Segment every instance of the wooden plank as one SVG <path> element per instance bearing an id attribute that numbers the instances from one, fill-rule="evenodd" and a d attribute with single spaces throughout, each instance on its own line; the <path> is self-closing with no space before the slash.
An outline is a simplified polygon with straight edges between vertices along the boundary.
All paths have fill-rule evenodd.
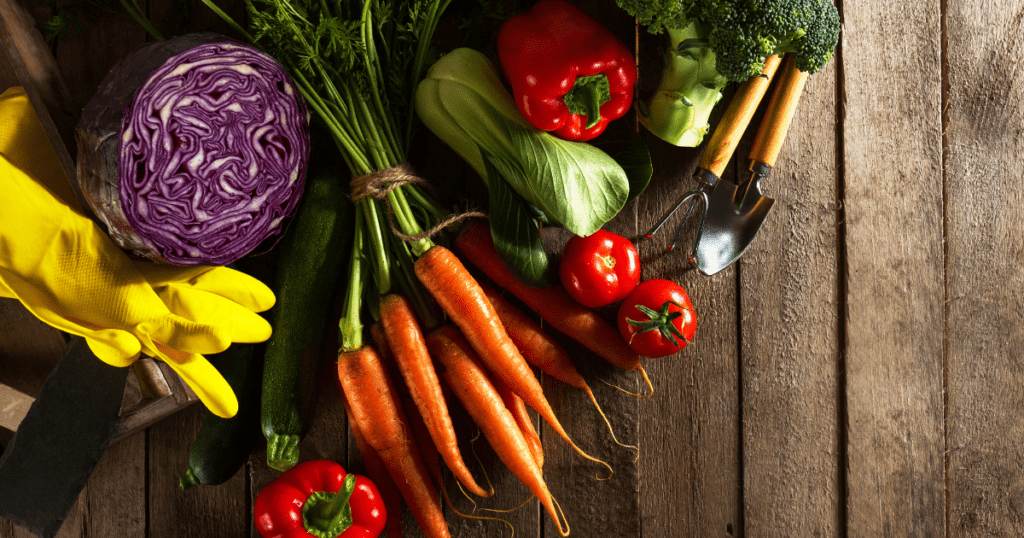
<path id="1" fill-rule="evenodd" d="M 949 3 L 946 14 L 948 75 L 946 137 L 947 294 L 948 412 L 949 536 L 1018 536 L 1024 534 L 1020 490 L 1024 471 L 1019 448 L 1024 438 L 1020 417 L 1024 407 L 1020 386 L 1022 381 L 1021 362 L 1024 345 L 1024 279 L 1019 268 L 1024 259 L 1024 232 L 1020 218 L 1024 192 L 1019 173 L 1024 163 L 1024 88 L 1019 79 L 1024 42 L 1020 32 L 1024 17 L 1024 5 L 1019 1 Z"/>
<path id="2" fill-rule="evenodd" d="M 147 535 L 151 537 L 172 536 L 184 537 L 241 536 L 248 534 L 250 523 L 248 513 L 246 473 L 240 472 L 223 484 L 215 486 L 199 486 L 183 491 L 178 487 L 178 480 L 188 465 L 188 454 L 206 409 L 198 405 L 181 411 L 149 428 L 147 468 L 148 472 L 147 488 L 148 528 Z"/>
<path id="3" fill-rule="evenodd" d="M 667 278 L 681 284 L 691 297 L 698 320 L 695 342 L 674 356 L 644 362 L 655 388 L 654 395 L 641 403 L 640 418 L 641 519 L 644 536 L 742 536 L 741 469 L 739 437 L 739 381 L 735 268 L 731 267 L 711 277 L 701 276 L 687 261 L 692 242 L 685 233 L 673 254 L 666 251 L 684 216 L 682 210 L 652 240 L 639 243 L 644 278 Z M 682 148 L 671 146 L 642 129 L 654 161 L 654 176 L 649 187 L 629 210 L 636 224 L 634 238 L 642 237 L 677 199 L 698 185 L 692 176 L 704 147 Z M 641 44 L 641 62 L 652 61 L 643 54 L 657 54 L 655 47 L 646 48 Z M 727 170 L 723 176 L 733 178 L 734 170 Z M 697 218 L 687 224 L 693 230 Z"/>
<path id="4" fill-rule="evenodd" d="M 844 3 L 843 63 L 841 85 L 845 103 L 842 125 L 846 233 L 841 248 L 846 251 L 844 314 L 848 440 L 847 489 L 847 523 L 850 536 L 941 536 L 944 532 L 944 496 L 943 361 L 944 301 L 941 97 L 942 86 L 940 1 L 904 3 L 895 11 L 889 2 Z"/>
<path id="5" fill-rule="evenodd" d="M 741 305 L 744 520 L 746 536 L 842 536 L 842 490 L 839 410 L 837 404 L 841 352 L 839 334 L 837 221 L 836 59 L 822 71 L 809 77 L 781 153 L 768 180 L 762 182 L 762 192 L 776 200 L 769 217 L 739 264 Z M 739 151 L 740 163 L 748 163 L 749 140 Z M 759 119 L 754 119 L 749 134 L 757 133 Z"/>

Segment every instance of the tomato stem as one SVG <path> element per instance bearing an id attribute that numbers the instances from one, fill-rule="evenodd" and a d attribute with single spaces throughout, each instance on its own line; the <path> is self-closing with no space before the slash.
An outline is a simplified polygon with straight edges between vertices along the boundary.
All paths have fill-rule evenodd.
<path id="1" fill-rule="evenodd" d="M 642 304 L 638 304 L 634 307 L 649 318 L 643 321 L 626 318 L 627 323 L 639 329 L 631 337 L 649 331 L 658 330 L 666 340 L 671 341 L 679 350 L 684 346 L 679 343 L 679 339 L 687 344 L 692 343 L 675 327 L 674 320 L 683 315 L 682 311 L 670 311 L 671 305 L 685 310 L 686 308 L 674 301 L 667 301 L 661 306 L 660 311 L 656 311 Z"/>

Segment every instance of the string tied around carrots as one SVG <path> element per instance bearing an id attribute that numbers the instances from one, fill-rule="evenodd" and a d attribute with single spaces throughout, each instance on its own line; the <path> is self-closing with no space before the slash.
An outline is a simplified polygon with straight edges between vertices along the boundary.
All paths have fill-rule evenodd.
<path id="1" fill-rule="evenodd" d="M 404 234 L 394 221 L 394 214 L 388 194 L 398 187 L 412 184 L 430 187 L 431 185 L 427 180 L 419 176 L 409 163 L 403 163 L 398 165 L 353 178 L 350 183 L 352 201 L 356 202 L 365 197 L 370 196 L 384 201 L 387 208 L 389 223 L 392 232 L 398 237 L 406 241 L 415 241 L 433 236 L 452 225 L 463 220 L 476 217 L 487 217 L 486 213 L 478 211 L 468 211 L 450 214 L 425 231 L 415 235 Z"/>

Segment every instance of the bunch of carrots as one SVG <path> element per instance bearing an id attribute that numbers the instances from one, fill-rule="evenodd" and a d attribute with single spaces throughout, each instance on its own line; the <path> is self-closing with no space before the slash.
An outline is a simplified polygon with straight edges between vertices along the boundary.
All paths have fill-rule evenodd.
<path id="1" fill-rule="evenodd" d="M 523 413 L 529 405 L 581 455 L 597 462 L 572 442 L 549 405 L 531 365 L 594 396 L 563 350 L 534 323 L 526 322 L 495 293 L 486 293 L 453 252 L 433 242 L 434 233 L 449 226 L 451 214 L 421 188 L 423 182 L 407 164 L 412 138 L 416 87 L 425 72 L 436 27 L 450 0 L 403 0 L 392 4 L 367 0 L 246 0 L 248 30 L 209 0 L 203 1 L 246 40 L 268 52 L 285 66 L 323 132 L 328 134 L 352 176 L 351 195 L 357 211 L 340 328 L 341 348 L 338 359 L 338 380 L 355 436 L 372 479 L 386 490 L 389 477 L 427 537 L 449 536 L 437 495 L 442 461 L 466 490 L 481 497 L 493 494 L 476 483 L 461 456 L 445 397 L 446 389 L 459 399 L 505 465 L 536 495 L 564 536 L 570 531 L 544 481 L 541 470 L 543 455 L 538 436 Z M 500 261 L 486 224 L 475 221 L 456 241 L 456 248 L 494 282 L 526 303 L 554 327 L 620 366 L 644 373 L 639 360 L 612 326 L 573 300 L 559 285 L 537 290 L 519 284 Z M 399 536 L 396 498 L 392 491 L 389 537 Z M 367 311 L 379 327 L 369 332 L 363 322 Z M 376 333 L 378 338 L 364 340 L 364 332 Z"/>
<path id="2" fill-rule="evenodd" d="M 372 343 L 365 343 L 358 334 L 345 333 L 338 359 L 338 382 L 350 419 L 350 424 L 371 478 L 385 491 L 394 486 L 400 494 L 384 492 L 396 514 L 398 498 L 403 499 L 427 537 L 449 536 L 438 493 L 445 491 L 439 462 L 443 462 L 466 491 L 483 498 L 494 494 L 478 484 L 461 456 L 446 398 L 449 392 L 457 398 L 502 462 L 536 496 L 563 536 L 569 535 L 569 525 L 547 487 L 542 473 L 543 449 L 526 409 L 531 406 L 580 456 L 604 464 L 579 448 L 570 438 L 555 415 L 531 367 L 586 392 L 600 413 L 594 394 L 565 351 L 536 321 L 502 297 L 501 293 L 474 278 L 457 255 L 443 246 L 434 244 L 411 264 L 415 279 L 402 286 L 408 290 L 422 287 L 443 313 L 441 317 L 422 312 L 429 304 L 395 292 L 380 296 L 370 332 Z M 499 258 L 486 223 L 475 219 L 456 237 L 455 248 L 500 287 L 513 294 L 553 326 L 618 366 L 639 371 L 651 386 L 637 356 L 608 322 L 570 297 L 559 285 L 534 289 L 518 283 Z M 400 535 L 399 518 L 389 518 L 389 536 Z"/>

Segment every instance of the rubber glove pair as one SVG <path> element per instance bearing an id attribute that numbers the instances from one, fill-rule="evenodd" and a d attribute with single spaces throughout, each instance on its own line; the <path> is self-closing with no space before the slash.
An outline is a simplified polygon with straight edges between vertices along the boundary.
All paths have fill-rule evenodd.
<path id="1" fill-rule="evenodd" d="M 127 366 L 137 360 L 141 352 L 164 361 L 173 368 L 212 412 L 222 417 L 232 417 L 239 407 L 234 393 L 219 372 L 202 355 L 224 351 L 231 343 L 256 343 L 269 339 L 272 327 L 257 313 L 274 306 L 274 293 L 257 279 L 226 267 L 189 266 L 183 267 L 132 260 L 91 220 L 83 215 L 68 180 L 22 88 L 12 88 L 0 96 L 0 297 L 15 297 L 40 320 L 65 332 L 82 336 L 99 359 L 114 366 Z"/>

